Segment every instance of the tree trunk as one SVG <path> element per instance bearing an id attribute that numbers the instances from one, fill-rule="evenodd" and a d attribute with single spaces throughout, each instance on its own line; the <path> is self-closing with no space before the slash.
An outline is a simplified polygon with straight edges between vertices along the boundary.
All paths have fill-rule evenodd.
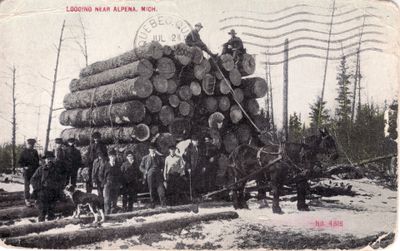
<path id="1" fill-rule="evenodd" d="M 163 57 L 157 60 L 157 65 L 156 70 L 160 76 L 166 79 L 170 79 L 171 78 L 175 75 L 176 69 L 175 64 L 173 60 L 167 57 Z"/>
<path id="2" fill-rule="evenodd" d="M 203 98 L 203 105 L 209 113 L 213 113 L 217 111 L 218 109 L 218 99 L 217 101 L 216 97 L 210 96 Z"/>
<path id="3" fill-rule="evenodd" d="M 261 78 L 257 77 L 253 78 L 249 78 L 245 79 L 242 80 L 243 91 L 246 98 L 261 98 L 265 96 L 266 95 L 268 86 L 265 80 Z"/>
<path id="4" fill-rule="evenodd" d="M 256 63 L 255 65 L 255 60 L 253 56 L 249 54 L 244 54 L 238 64 L 238 69 L 241 75 L 244 76 L 248 76 L 254 73 L 255 71 Z"/>
<path id="5" fill-rule="evenodd" d="M 173 121 L 175 117 L 174 116 L 174 110 L 170 106 L 166 105 L 162 107 L 159 113 L 159 119 L 164 126 L 168 126 Z"/>
<path id="6" fill-rule="evenodd" d="M 122 80 L 131 78 L 140 77 L 147 79 L 151 77 L 153 73 L 153 66 L 149 60 L 143 59 L 144 60 L 137 61 L 127 65 L 122 66 L 118 68 L 112 69 L 93 75 L 88 76 L 80 79 L 73 79 L 70 84 L 70 91 L 72 92 L 89 89 L 106 85 L 117 82 Z"/>
<path id="7" fill-rule="evenodd" d="M 204 221 L 221 220 L 234 219 L 238 218 L 238 214 L 236 212 L 229 211 L 225 212 L 221 212 L 196 215 L 188 215 L 185 217 L 178 216 L 170 219 L 135 224 L 124 226 L 112 226 L 99 228 L 95 228 L 76 231 L 66 232 L 54 234 L 46 234 L 9 238 L 6 239 L 5 244 L 9 245 L 33 248 L 52 249 L 67 249 L 75 246 L 108 240 L 111 240 L 130 237 L 134 235 L 139 235 L 147 233 L 156 233 L 173 230 L 174 229 L 181 229 L 195 223 L 199 223 Z"/>
<path id="8" fill-rule="evenodd" d="M 193 113 L 193 108 L 189 102 L 185 101 L 181 101 L 179 107 L 179 111 L 180 115 L 184 116 L 188 116 Z"/>
<path id="9" fill-rule="evenodd" d="M 233 70 L 235 66 L 234 61 L 232 55 L 228 54 L 224 54 L 220 56 L 217 62 L 221 70 L 225 70 L 225 71 L 229 72 Z"/>
<path id="10" fill-rule="evenodd" d="M 204 92 L 208 95 L 212 95 L 214 94 L 215 86 L 216 82 L 215 77 L 210 74 L 206 74 L 202 81 L 202 87 Z"/>
<path id="11" fill-rule="evenodd" d="M 176 118 L 169 126 L 169 132 L 179 141 L 181 141 L 188 138 L 190 136 L 191 132 L 191 124 L 190 120 L 182 118 Z"/>
<path id="12" fill-rule="evenodd" d="M 218 81 L 217 87 L 216 90 L 217 88 L 217 93 L 224 95 L 225 95 L 229 94 L 231 89 L 229 88 L 230 84 L 229 80 L 221 79 L 223 80 Z"/>
<path id="13" fill-rule="evenodd" d="M 180 100 L 178 96 L 174 94 L 172 95 L 170 95 L 168 99 L 169 105 L 174 108 L 177 108 L 179 105 L 181 101 Z"/>
<path id="14" fill-rule="evenodd" d="M 240 122 L 242 120 L 243 116 L 242 110 L 236 105 L 232 105 L 230 111 L 230 118 L 232 123 L 236 124 Z"/>
<path id="15" fill-rule="evenodd" d="M 94 221 L 94 217 L 90 216 L 85 216 L 81 218 L 73 218 L 63 219 L 52 221 L 43 222 L 9 226 L 5 227 L 0 227 L 0 238 L 5 238 L 21 236 L 27 235 L 33 233 L 40 233 L 51 229 L 58 228 L 62 228 L 68 225 L 73 224 L 75 225 L 80 224 L 88 224 Z M 154 215 L 166 213 L 185 212 L 198 212 L 198 206 L 193 204 L 194 205 L 186 205 L 163 208 L 147 209 L 131 212 L 116 214 L 111 214 L 106 216 L 106 221 L 119 221 L 136 217 L 146 217 Z"/>
<path id="16" fill-rule="evenodd" d="M 178 86 L 177 84 L 177 80 L 175 79 L 168 79 L 167 85 L 168 85 L 167 89 L 167 93 L 170 94 L 174 94 L 176 91 Z"/>
<path id="17" fill-rule="evenodd" d="M 248 99 L 246 102 L 246 111 L 251 115 L 256 115 L 260 113 L 260 107 L 258 101 L 255 99 Z"/>
<path id="18" fill-rule="evenodd" d="M 161 133 L 157 138 L 156 140 L 157 148 L 161 153 L 166 154 L 169 152 L 169 147 L 171 146 L 175 146 L 176 144 L 176 139 L 174 135 L 170 133 Z M 172 120 L 171 124 L 173 122 Z"/>
<path id="19" fill-rule="evenodd" d="M 178 95 L 181 100 L 186 101 L 191 99 L 192 95 L 191 89 L 189 85 L 183 85 L 179 87 L 177 91 Z"/>
<path id="20" fill-rule="evenodd" d="M 222 113 L 218 112 L 214 112 L 216 113 L 211 114 L 208 119 L 208 124 L 210 128 L 216 129 L 218 130 L 222 128 L 224 121 L 225 117 Z"/>
<path id="21" fill-rule="evenodd" d="M 202 89 L 201 85 L 197 82 L 196 81 L 192 81 L 190 84 L 190 88 L 191 92 L 194 96 L 198 96 L 201 95 Z"/>
<path id="22" fill-rule="evenodd" d="M 233 94 L 237 102 L 242 103 L 244 99 L 244 95 L 243 90 L 239 88 L 236 88 L 233 90 Z"/>
<path id="23" fill-rule="evenodd" d="M 67 94 L 64 98 L 64 108 L 67 109 L 82 108 L 86 108 L 110 104 L 110 102 L 117 103 L 123 102 L 135 99 L 141 99 L 149 97 L 153 91 L 153 86 L 150 80 L 145 79 L 141 78 L 137 78 L 133 79 L 129 79 L 117 82 L 113 84 L 98 87 L 94 89 L 86 90 L 79 91 Z"/>
<path id="24" fill-rule="evenodd" d="M 162 101 L 161 100 L 158 96 L 153 95 L 146 99 L 145 105 L 147 109 L 150 113 L 158 113 L 161 109 L 162 105 Z"/>
<path id="25" fill-rule="evenodd" d="M 168 80 L 165 78 L 159 75 L 154 75 L 152 78 L 152 83 L 155 91 L 157 91 L 159 93 L 166 93 L 168 90 Z"/>
<path id="26" fill-rule="evenodd" d="M 239 144 L 239 142 L 235 135 L 236 134 L 231 133 L 227 133 L 223 138 L 223 143 L 225 150 L 227 153 L 231 153 Z"/>
<path id="27" fill-rule="evenodd" d="M 229 72 L 229 79 L 232 85 L 235 86 L 240 86 L 241 84 L 241 75 L 238 69 L 236 68 L 235 68 Z"/>
<path id="28" fill-rule="evenodd" d="M 202 80 L 211 69 L 211 66 L 208 60 L 204 59 L 203 59 L 200 64 L 195 65 L 194 68 L 193 73 L 196 79 L 201 80 Z"/>
<path id="29" fill-rule="evenodd" d="M 221 96 L 219 97 L 218 98 L 218 106 L 220 111 L 225 112 L 229 110 L 231 105 L 230 100 L 228 96 Z"/>
<path id="30" fill-rule="evenodd" d="M 81 78 L 96 74 L 104 71 L 120 67 L 142 59 L 158 59 L 162 57 L 163 51 L 163 47 L 158 42 L 152 41 L 154 42 L 148 43 L 144 46 L 138 47 L 130 51 L 118 56 L 111 58 L 107 60 L 101 61 L 96 62 L 88 66 L 81 70 L 80 75 Z"/>

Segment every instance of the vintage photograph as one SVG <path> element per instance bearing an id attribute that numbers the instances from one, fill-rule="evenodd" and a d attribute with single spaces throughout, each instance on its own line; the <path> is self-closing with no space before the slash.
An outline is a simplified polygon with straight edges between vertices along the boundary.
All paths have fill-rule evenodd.
<path id="1" fill-rule="evenodd" d="M 0 0 L 0 248 L 24 249 L 189 250 L 353 250 L 396 249 L 398 202 L 398 104 L 400 80 L 400 2 L 384 0 L 103 0 Z"/>

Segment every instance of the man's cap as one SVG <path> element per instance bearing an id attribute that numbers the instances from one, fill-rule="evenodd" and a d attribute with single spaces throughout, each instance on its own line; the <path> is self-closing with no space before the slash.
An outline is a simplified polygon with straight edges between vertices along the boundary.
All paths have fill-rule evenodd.
<path id="1" fill-rule="evenodd" d="M 199 22 L 200 23 L 196 23 L 195 26 L 195 27 L 199 27 L 203 28 L 202 24 Z"/>
<path id="2" fill-rule="evenodd" d="M 155 144 L 150 144 L 149 149 L 156 149 L 156 148 Z"/>
<path id="3" fill-rule="evenodd" d="M 174 150 L 178 148 L 174 145 L 173 145 L 169 146 L 170 151 L 171 150 Z"/>
<path id="4" fill-rule="evenodd" d="M 44 155 L 43 154 L 43 159 L 50 158 L 54 158 L 55 156 L 53 152 L 51 151 L 46 151 Z"/>
<path id="5" fill-rule="evenodd" d="M 192 135 L 191 138 L 192 141 L 199 141 L 199 137 L 196 135 Z"/>
<path id="6" fill-rule="evenodd" d="M 98 156 L 105 157 L 106 155 L 101 149 L 97 149 L 96 153 L 97 155 Z"/>
<path id="7" fill-rule="evenodd" d="M 237 34 L 234 29 L 231 29 L 230 32 L 227 33 L 231 35 L 234 34 L 236 35 Z"/>
<path id="8" fill-rule="evenodd" d="M 131 150 L 127 150 L 129 151 L 126 151 L 126 156 L 131 155 L 129 154 L 133 155 L 133 152 Z"/>
<path id="9" fill-rule="evenodd" d="M 36 140 L 32 138 L 28 139 L 27 138 L 27 143 L 30 144 L 35 144 L 36 142 Z"/>
<path id="10" fill-rule="evenodd" d="M 100 139 L 101 138 L 101 134 L 100 133 L 96 131 L 96 132 L 93 133 L 92 136 L 93 139 Z"/>
<path id="11" fill-rule="evenodd" d="M 62 144 L 63 142 L 62 138 L 56 138 L 55 141 L 56 144 Z"/>
<path id="12" fill-rule="evenodd" d="M 117 155 L 117 153 L 115 149 L 110 149 L 108 152 L 109 155 Z"/>
<path id="13" fill-rule="evenodd" d="M 69 143 L 75 143 L 75 138 L 70 138 L 66 141 Z"/>

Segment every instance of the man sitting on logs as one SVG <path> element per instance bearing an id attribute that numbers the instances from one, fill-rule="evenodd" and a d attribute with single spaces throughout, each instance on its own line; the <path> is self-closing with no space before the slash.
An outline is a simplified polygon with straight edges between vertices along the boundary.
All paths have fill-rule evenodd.
<path id="1" fill-rule="evenodd" d="M 246 49 L 244 48 L 242 40 L 238 37 L 235 35 L 237 34 L 234 29 L 230 29 L 232 30 L 227 34 L 231 35 L 231 38 L 223 45 L 223 49 L 222 54 L 228 54 L 232 55 L 234 60 L 235 64 L 237 64 L 242 56 L 242 55 L 246 53 Z"/>
<path id="2" fill-rule="evenodd" d="M 31 182 L 34 192 L 33 191 L 34 196 L 37 201 L 39 209 L 39 216 L 38 221 L 40 222 L 45 221 L 46 217 L 48 221 L 55 219 L 54 210 L 57 201 L 60 195 L 59 191 L 60 183 L 62 179 L 61 175 L 57 166 L 53 152 L 47 151 L 44 156 L 44 164 L 38 168 L 31 178 Z"/>
<path id="3" fill-rule="evenodd" d="M 195 29 L 192 30 L 187 36 L 185 40 L 186 45 L 191 46 L 196 46 L 200 48 L 200 49 L 204 51 L 208 54 L 213 57 L 215 57 L 219 54 L 213 54 L 209 49 L 205 43 L 201 40 L 199 32 L 203 27 L 201 23 L 197 23 L 196 25 L 195 23 Z"/>
<path id="4" fill-rule="evenodd" d="M 183 178 L 185 174 L 184 162 L 182 158 L 176 154 L 176 146 L 169 146 L 169 155 L 165 158 L 164 175 L 164 179 L 166 182 L 166 194 L 169 205 L 173 206 L 185 202 L 185 197 L 183 193 L 184 189 L 183 185 L 184 183 Z"/>
<path id="5" fill-rule="evenodd" d="M 91 193 L 93 187 L 92 176 L 92 172 L 93 164 L 94 160 L 98 158 L 98 153 L 101 152 L 103 153 L 105 159 L 107 159 L 108 155 L 107 154 L 107 149 L 106 145 L 101 142 L 101 134 L 98 132 L 94 132 L 92 135 L 93 142 L 91 142 L 88 149 L 86 158 L 87 162 L 88 172 L 88 178 L 86 181 L 86 189 L 87 193 Z"/>
<path id="6" fill-rule="evenodd" d="M 24 191 L 25 205 L 29 207 L 33 205 L 31 204 L 30 199 L 30 182 L 31 178 L 39 166 L 39 157 L 38 153 L 34 148 L 36 141 L 35 139 L 28 139 L 27 142 L 26 149 L 25 147 L 21 153 L 18 163 L 23 169 L 24 187 Z"/>
<path id="7" fill-rule="evenodd" d="M 162 176 L 163 161 L 157 153 L 156 155 L 156 150 L 155 146 L 151 143 L 149 150 L 149 154 L 143 157 L 139 168 L 147 182 L 150 194 L 151 204 L 150 208 L 155 208 L 156 196 L 157 192 L 162 207 L 166 207 L 165 190 L 163 183 L 163 174 Z"/>
<path id="8" fill-rule="evenodd" d="M 104 211 L 106 215 L 112 213 L 117 207 L 117 202 L 120 190 L 121 182 L 121 176 L 122 176 L 121 172 L 120 165 L 117 161 L 117 152 L 112 148 L 109 152 L 109 159 L 104 165 L 104 173 L 102 178 L 104 186 Z"/>
<path id="9" fill-rule="evenodd" d="M 66 185 L 70 184 L 75 188 L 76 186 L 78 169 L 82 166 L 82 159 L 80 151 L 75 147 L 75 140 L 76 139 L 72 138 L 67 139 L 68 145 L 65 150 L 66 158 L 67 174 Z"/>
<path id="10" fill-rule="evenodd" d="M 133 210 L 133 204 L 137 197 L 137 193 L 139 186 L 139 174 L 140 176 L 139 163 L 134 160 L 134 156 L 132 151 L 126 151 L 126 160 L 121 166 L 121 171 L 122 175 L 121 180 L 122 185 L 121 189 L 123 209 L 126 213 Z"/>

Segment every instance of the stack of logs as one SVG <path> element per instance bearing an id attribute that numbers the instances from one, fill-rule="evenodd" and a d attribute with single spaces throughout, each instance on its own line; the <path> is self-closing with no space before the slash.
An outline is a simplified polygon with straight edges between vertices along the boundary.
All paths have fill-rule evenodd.
<path id="1" fill-rule="evenodd" d="M 220 149 L 222 153 L 229 153 L 241 143 L 248 143 L 251 137 L 255 137 L 255 130 L 243 112 L 242 107 L 260 129 L 265 129 L 269 123 L 260 113 L 260 109 L 257 99 L 264 97 L 267 91 L 267 84 L 264 79 L 257 77 L 247 77 L 255 72 L 255 60 L 250 54 L 244 54 L 241 60 L 235 64 L 231 55 L 225 54 L 213 59 L 206 59 L 199 48 L 180 44 L 173 46 L 162 46 L 156 41 L 113 58 L 91 64 L 80 71 L 80 78 L 72 80 L 70 84 L 70 93 L 64 97 L 64 110 L 59 118 L 62 125 L 73 127 L 64 130 L 61 134 L 62 139 L 75 138 L 79 146 L 87 146 L 90 142 L 92 133 L 96 131 L 100 132 L 105 143 L 118 150 L 133 149 L 139 155 L 146 154 L 148 142 L 155 141 L 159 151 L 165 153 L 169 146 L 196 134 L 203 139 L 207 134 Z"/>

